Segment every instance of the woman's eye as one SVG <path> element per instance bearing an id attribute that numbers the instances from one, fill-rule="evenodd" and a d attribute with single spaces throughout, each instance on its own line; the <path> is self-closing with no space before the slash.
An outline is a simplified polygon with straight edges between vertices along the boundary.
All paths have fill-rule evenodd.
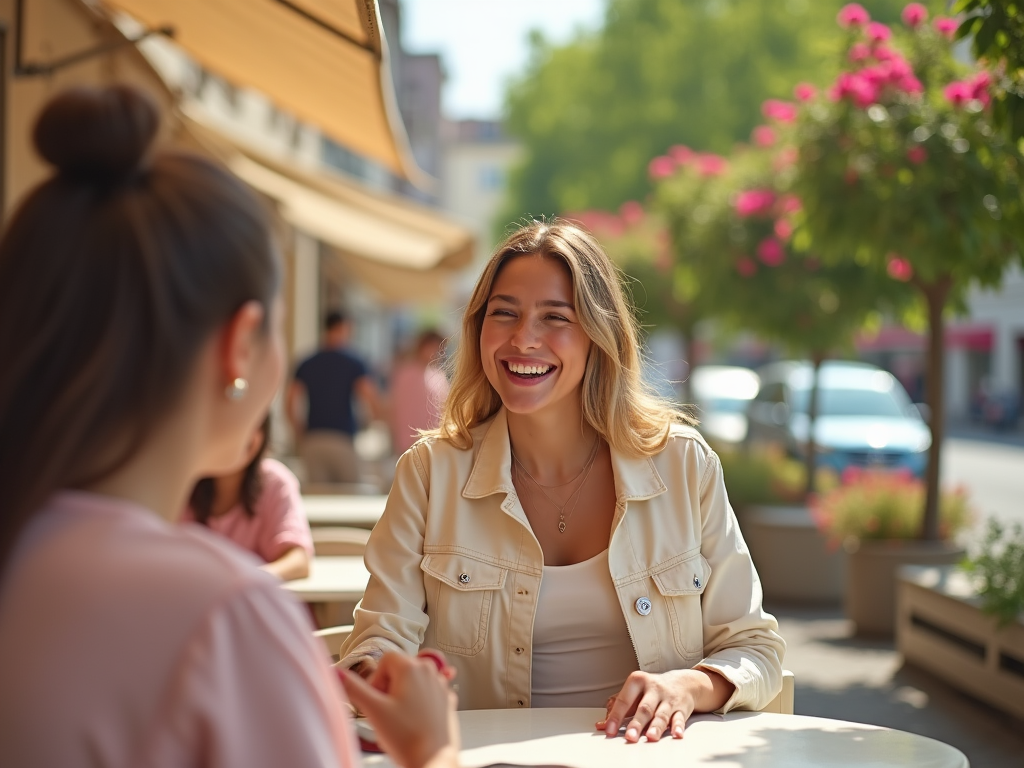
<path id="1" fill-rule="evenodd" d="M 549 320 L 563 322 L 569 322 L 568 318 L 560 315 L 552 314 L 547 316 Z"/>
<path id="2" fill-rule="evenodd" d="M 490 316 L 514 317 L 514 313 L 507 309 L 496 308 L 492 310 L 487 314 Z"/>

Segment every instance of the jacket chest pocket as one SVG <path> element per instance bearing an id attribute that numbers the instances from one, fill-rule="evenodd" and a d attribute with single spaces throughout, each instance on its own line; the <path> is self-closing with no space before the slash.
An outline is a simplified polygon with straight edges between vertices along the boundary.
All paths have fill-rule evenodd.
<path id="1" fill-rule="evenodd" d="M 421 570 L 429 577 L 426 581 L 427 612 L 434 630 L 436 645 L 442 651 L 464 655 L 475 655 L 481 651 L 485 643 L 492 605 L 496 594 L 505 584 L 507 569 L 463 554 L 436 553 L 426 555 L 421 562 Z"/>
<path id="2" fill-rule="evenodd" d="M 701 601 L 707 582 L 711 575 L 711 567 L 700 553 L 656 572 L 652 576 L 657 588 L 667 604 L 676 648 L 684 657 L 702 655 L 704 646 Z"/>

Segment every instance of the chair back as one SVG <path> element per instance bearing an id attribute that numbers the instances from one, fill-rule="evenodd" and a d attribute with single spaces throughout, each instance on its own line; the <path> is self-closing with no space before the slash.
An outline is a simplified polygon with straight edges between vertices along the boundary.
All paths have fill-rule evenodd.
<path id="1" fill-rule="evenodd" d="M 316 526 L 311 529 L 315 554 L 319 556 L 329 555 L 340 556 L 362 556 L 365 549 L 371 531 L 363 529 L 339 526 Z"/>
<path id="2" fill-rule="evenodd" d="M 794 714 L 794 698 L 795 676 L 791 671 L 783 670 L 782 689 L 778 695 L 767 705 L 758 711 L 782 714 Z"/>
<path id="3" fill-rule="evenodd" d="M 329 654 L 334 662 L 340 661 L 340 647 L 351 634 L 353 630 L 353 625 L 342 625 L 314 631 L 314 636 L 319 638 L 324 644 Z"/>

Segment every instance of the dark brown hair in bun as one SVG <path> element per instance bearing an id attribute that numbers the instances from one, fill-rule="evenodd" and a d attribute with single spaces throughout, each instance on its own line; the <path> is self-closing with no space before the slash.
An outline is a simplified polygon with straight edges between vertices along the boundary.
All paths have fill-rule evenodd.
<path id="1" fill-rule="evenodd" d="M 84 181 L 109 182 L 129 176 L 143 164 L 159 127 L 160 119 L 158 108 L 152 99 L 142 91 L 125 85 L 109 87 L 77 87 L 63 92 L 46 105 L 36 124 L 33 137 L 38 153 L 63 175 Z"/>
<path id="2" fill-rule="evenodd" d="M 268 212 L 245 184 L 214 160 L 186 152 L 151 148 L 160 119 L 151 98 L 128 86 L 63 91 L 45 106 L 33 134 L 40 153 L 57 167 L 57 173 L 27 193 L 0 236 L 0 488 L 5 490 L 0 514 L 0 573 L 21 529 L 57 488 L 86 488 L 120 468 L 179 404 L 200 351 L 247 301 L 260 301 L 268 315 L 278 290 L 279 268 Z"/>

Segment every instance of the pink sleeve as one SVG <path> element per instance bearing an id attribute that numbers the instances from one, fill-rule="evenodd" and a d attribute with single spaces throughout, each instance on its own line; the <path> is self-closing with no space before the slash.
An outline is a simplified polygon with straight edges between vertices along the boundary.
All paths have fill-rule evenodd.
<path id="1" fill-rule="evenodd" d="M 217 768 L 243 765 L 249 768 L 277 768 L 287 766 L 356 768 L 361 762 L 344 701 L 341 686 L 298 603 L 276 585 L 253 584 L 214 611 L 192 639 L 173 682 L 162 731 L 163 743 L 153 744 L 158 766 L 196 764 Z"/>
<path id="2" fill-rule="evenodd" d="M 274 459 L 264 459 L 261 465 L 263 486 L 257 506 L 259 528 L 254 550 L 267 562 L 273 562 L 295 547 L 303 547 L 311 557 L 314 553 L 311 533 L 302 502 L 297 477 L 286 467 Z"/>

